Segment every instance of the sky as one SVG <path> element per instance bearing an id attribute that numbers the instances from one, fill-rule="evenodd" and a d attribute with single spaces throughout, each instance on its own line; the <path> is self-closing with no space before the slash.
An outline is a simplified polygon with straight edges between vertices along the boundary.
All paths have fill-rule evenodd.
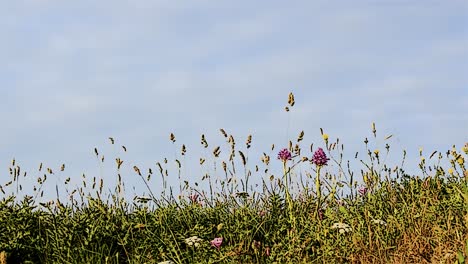
<path id="1" fill-rule="evenodd" d="M 294 140 L 302 129 L 305 133 L 303 145 L 323 146 L 319 128 L 324 129 L 332 141 L 338 137 L 345 146 L 345 158 L 352 160 L 356 151 L 363 152 L 363 138 L 372 137 L 371 124 L 376 122 L 377 136 L 369 145 L 384 150 L 385 136 L 392 135 L 389 162 L 400 162 L 403 149 L 407 150 L 407 170 L 417 174 L 420 147 L 427 156 L 434 150 L 445 151 L 455 145 L 459 149 L 468 139 L 468 1 L 453 0 L 259 1 L 90 1 L 17 0 L 2 3 L 0 10 L 0 77 L 0 123 L 0 183 L 10 180 L 8 169 L 13 158 L 30 176 L 21 181 L 30 186 L 40 174 L 37 170 L 41 162 L 55 172 L 52 179 L 58 182 L 70 176 L 73 184 L 79 184 L 83 173 L 89 178 L 96 176 L 115 183 L 115 157 L 124 159 L 122 174 L 127 187 L 135 186 L 136 193 L 145 190 L 132 168 L 134 164 L 145 171 L 150 167 L 157 171 L 156 162 L 169 158 L 168 166 L 174 167 L 174 159 L 179 157 L 182 143 L 187 147 L 182 178 L 195 182 L 210 169 L 197 166 L 200 157 L 208 157 L 216 145 L 226 146 L 220 128 L 233 135 L 240 149 L 245 150 L 245 138 L 252 133 L 252 147 L 249 151 L 249 165 L 259 164 L 262 152 L 270 153 L 275 164 L 276 151 L 268 152 L 274 143 L 278 148 L 287 146 L 288 139 Z M 284 111 L 290 91 L 294 93 L 296 104 L 288 114 Z M 200 134 L 205 134 L 210 145 L 206 151 L 200 144 Z M 95 156 L 94 148 L 106 157 L 104 166 Z M 169 176 L 170 184 L 178 184 L 177 174 Z M 174 144 L 168 139 L 171 132 L 177 137 Z M 228 156 L 229 148 L 223 148 L 222 157 Z M 66 164 L 65 172 L 60 172 L 60 164 Z M 115 138 L 115 145 L 110 144 L 108 137 Z M 161 183 L 155 180 L 156 191 Z M 123 153 L 122 144 L 129 150 Z"/>

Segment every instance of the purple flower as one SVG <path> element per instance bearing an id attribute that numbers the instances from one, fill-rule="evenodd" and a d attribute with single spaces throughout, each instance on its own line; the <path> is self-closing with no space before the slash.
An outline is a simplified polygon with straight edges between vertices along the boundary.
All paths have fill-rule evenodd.
<path id="1" fill-rule="evenodd" d="M 221 244 L 222 246 L 223 238 L 221 237 L 217 238 L 215 238 L 210 242 L 212 246 L 216 247 L 219 251 Z"/>
<path id="2" fill-rule="evenodd" d="M 318 148 L 318 150 L 314 152 L 314 153 L 311 160 L 316 166 L 322 166 L 327 165 L 327 163 L 329 159 L 326 155 L 322 148 Z"/>
<path id="3" fill-rule="evenodd" d="M 285 148 L 281 150 L 278 154 L 278 159 L 284 161 L 291 160 L 292 154 L 291 156 L 291 152 L 287 149 Z"/>
<path id="4" fill-rule="evenodd" d="M 363 196 L 368 192 L 368 188 L 367 188 L 363 186 L 358 189 L 359 194 Z"/>

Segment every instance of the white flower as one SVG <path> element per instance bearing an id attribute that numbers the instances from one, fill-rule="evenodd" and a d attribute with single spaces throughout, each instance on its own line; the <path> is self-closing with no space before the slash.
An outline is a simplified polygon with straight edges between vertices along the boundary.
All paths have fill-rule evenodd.
<path id="1" fill-rule="evenodd" d="M 200 242 L 203 241 L 202 239 L 197 237 L 198 236 L 193 236 L 185 239 L 185 243 L 189 246 L 193 246 L 198 247 L 200 246 Z"/>
<path id="2" fill-rule="evenodd" d="M 348 224 L 344 223 L 334 223 L 331 228 L 334 229 L 338 229 L 339 233 L 341 234 L 352 231 L 352 229 Z"/>
<path id="3" fill-rule="evenodd" d="M 380 219 L 372 219 L 372 221 L 373 223 L 385 226 L 388 224 L 386 222 Z"/>

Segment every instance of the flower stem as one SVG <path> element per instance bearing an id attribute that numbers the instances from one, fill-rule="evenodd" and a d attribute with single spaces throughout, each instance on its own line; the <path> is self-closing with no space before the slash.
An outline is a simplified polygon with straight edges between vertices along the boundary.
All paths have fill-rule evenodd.
<path id="1" fill-rule="evenodd" d="M 288 205 L 288 212 L 290 219 L 291 224 L 295 227 L 295 219 L 293 213 L 293 208 L 291 196 L 289 190 L 288 177 L 289 179 L 289 171 L 285 160 L 283 163 L 283 169 L 285 180 L 285 187 L 286 201 Z"/>
<path id="2" fill-rule="evenodd" d="M 319 210 L 321 206 L 321 191 L 320 174 L 321 166 L 318 166 L 317 168 L 316 179 L 316 183 L 315 181 L 316 187 L 317 203 L 316 212 L 317 218 L 318 216 Z"/>

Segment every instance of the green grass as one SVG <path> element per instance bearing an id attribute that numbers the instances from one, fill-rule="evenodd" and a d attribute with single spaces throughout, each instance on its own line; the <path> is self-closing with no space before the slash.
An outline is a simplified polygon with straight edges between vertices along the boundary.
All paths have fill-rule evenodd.
<path id="1" fill-rule="evenodd" d="M 325 152 L 330 159 L 327 165 L 317 166 L 302 146 L 303 134 L 288 145 L 293 159 L 282 161 L 264 154 L 260 168 L 249 168 L 248 153 L 252 139 L 249 137 L 243 150 L 237 150 L 234 137 L 221 130 L 227 140 L 230 157 L 223 161 L 220 157 L 220 148 L 214 148 L 212 155 L 201 158 L 200 163 L 211 162 L 217 165 L 218 171 L 205 175 L 203 181 L 208 183 L 206 190 L 196 184 L 189 184 L 179 175 L 181 196 L 174 197 L 164 181 L 164 193 L 160 196 L 152 190 L 152 169 L 145 177 L 138 167 L 132 167 L 148 188 L 149 196 L 126 201 L 122 197 L 122 188 L 106 195 L 101 182 L 84 180 L 83 185 L 67 191 L 70 198 L 65 201 L 54 200 L 46 203 L 37 202 L 44 184 L 53 172 L 48 169 L 37 181 L 31 196 L 17 197 L 15 190 L 20 189 L 20 166 L 13 161 L 10 170 L 11 180 L 0 188 L 3 195 L 0 205 L 0 252 L 0 263 L 4 263 L 5 253 L 8 263 L 158 263 L 164 261 L 181 263 L 464 263 L 468 253 L 468 174 L 467 169 L 468 151 L 466 146 L 459 153 L 455 148 L 445 153 L 436 152 L 429 157 L 422 158 L 420 164 L 421 174 L 413 176 L 406 174 L 402 166 L 388 167 L 383 163 L 390 147 L 386 146 L 386 153 L 370 150 L 366 139 L 366 158 L 355 158 L 363 165 L 359 173 L 355 173 L 343 158 L 341 143 L 329 141 L 328 135 L 322 133 Z M 153 169 L 160 172 L 165 182 L 165 161 Z M 251 187 L 252 178 L 262 179 L 260 189 Z M 270 165 L 275 162 L 283 166 L 283 170 L 274 172 Z M 222 244 L 217 248 L 210 243 L 214 238 L 222 238 Z M 194 236 L 200 238 L 195 245 L 186 239 Z M 215 173 L 224 176 L 224 180 L 214 181 Z M 179 155 L 176 162 L 180 174 L 181 166 Z M 289 107 L 294 106 L 294 99 L 289 98 Z M 209 147 L 203 135 L 202 146 Z M 118 174 L 122 164 L 117 157 Z M 185 144 L 180 155 L 185 156 Z M 372 134 L 377 138 L 374 125 Z M 175 136 L 171 134 L 171 139 L 175 144 Z M 119 176 L 119 189 L 123 184 Z"/>

